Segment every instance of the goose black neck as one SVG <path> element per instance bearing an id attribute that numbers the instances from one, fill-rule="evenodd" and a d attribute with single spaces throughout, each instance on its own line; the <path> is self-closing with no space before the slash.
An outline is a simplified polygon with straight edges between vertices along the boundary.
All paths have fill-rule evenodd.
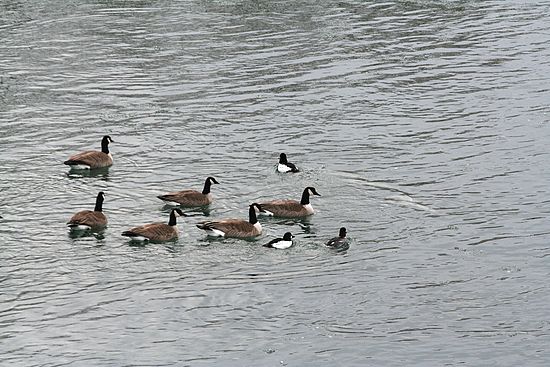
<path id="1" fill-rule="evenodd" d="M 176 219 L 175 211 L 173 209 L 170 214 L 169 221 L 168 225 L 171 226 L 175 226 L 177 222 Z"/>
<path id="2" fill-rule="evenodd" d="M 258 222 L 256 213 L 254 204 L 249 207 L 249 221 L 251 224 L 255 224 Z"/>
<path id="3" fill-rule="evenodd" d="M 303 192 L 300 204 L 302 205 L 306 205 L 310 203 L 309 198 L 310 198 L 309 189 L 310 188 L 306 188 Z"/>
<path id="4" fill-rule="evenodd" d="M 97 196 L 94 211 L 98 212 L 102 212 L 102 205 L 104 200 L 102 195 L 101 194 Z"/>
<path id="5" fill-rule="evenodd" d="M 212 184 L 209 178 L 207 178 L 205 182 L 204 187 L 202 193 L 202 194 L 206 195 L 210 193 L 211 185 Z"/>
<path id="6" fill-rule="evenodd" d="M 108 138 L 103 138 L 101 143 L 102 149 L 101 151 L 106 154 L 109 154 L 109 149 L 108 147 L 109 143 Z"/>

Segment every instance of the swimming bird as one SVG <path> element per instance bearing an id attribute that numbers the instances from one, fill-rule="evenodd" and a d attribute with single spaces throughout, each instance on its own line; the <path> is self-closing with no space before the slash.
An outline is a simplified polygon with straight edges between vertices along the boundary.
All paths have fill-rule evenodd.
<path id="1" fill-rule="evenodd" d="M 202 193 L 198 191 L 194 190 L 185 190 L 176 192 L 172 192 L 164 195 L 156 196 L 160 199 L 164 201 L 168 204 L 185 206 L 186 207 L 192 207 L 205 206 L 211 204 L 213 199 L 211 191 L 210 193 L 211 184 L 218 184 L 218 181 L 214 177 L 209 177 L 205 179 L 204 187 Z"/>
<path id="2" fill-rule="evenodd" d="M 287 157 L 285 153 L 281 153 L 280 155 L 279 162 L 277 167 L 277 171 L 281 173 L 288 173 L 286 172 L 294 173 L 299 172 L 298 168 L 292 163 L 288 162 Z"/>
<path id="3" fill-rule="evenodd" d="M 331 239 L 325 244 L 328 247 L 336 248 L 340 248 L 344 246 L 349 246 L 349 241 L 346 236 L 347 235 L 347 231 L 345 227 L 341 227 L 339 231 L 339 236 Z"/>
<path id="4" fill-rule="evenodd" d="M 133 228 L 122 233 L 122 236 L 129 237 L 134 241 L 146 242 L 147 241 L 155 241 L 157 242 L 174 240 L 178 238 L 178 231 L 176 225 L 176 216 L 186 216 L 179 208 L 175 208 L 171 210 L 168 224 L 156 222 Z"/>
<path id="5" fill-rule="evenodd" d="M 264 247 L 280 249 L 286 249 L 292 246 L 294 241 L 291 239 L 295 237 L 290 233 L 292 232 L 286 232 L 283 236 L 282 238 L 278 238 L 274 239 L 267 243 L 263 245 Z"/>
<path id="6" fill-rule="evenodd" d="M 302 217 L 314 214 L 314 211 L 310 203 L 310 193 L 317 196 L 321 196 L 314 187 L 306 187 L 303 192 L 300 202 L 293 200 L 276 200 L 260 203 L 262 210 L 259 214 L 290 218 L 295 218 Z"/>
<path id="7" fill-rule="evenodd" d="M 255 208 L 261 211 L 262 209 L 260 205 L 256 203 L 249 204 L 249 219 L 248 221 L 241 219 L 224 219 L 213 221 L 207 221 L 197 224 L 198 228 L 206 231 L 207 235 L 217 237 L 248 238 L 258 236 L 262 233 L 262 227 L 257 218 Z"/>
<path id="8" fill-rule="evenodd" d="M 106 216 L 102 212 L 102 207 L 105 197 L 104 192 L 99 192 L 96 199 L 95 207 L 93 211 L 89 210 L 80 211 L 73 215 L 71 219 L 67 223 L 68 227 L 72 230 L 85 230 L 96 229 L 107 226 L 107 220 Z"/>
<path id="9" fill-rule="evenodd" d="M 110 136 L 106 135 L 102 138 L 101 147 L 102 147 L 101 151 L 95 151 L 91 150 L 82 152 L 74 155 L 64 162 L 65 165 L 69 165 L 73 169 L 92 169 L 108 167 L 112 165 L 113 161 L 112 156 L 108 148 L 109 143 L 113 141 Z"/>

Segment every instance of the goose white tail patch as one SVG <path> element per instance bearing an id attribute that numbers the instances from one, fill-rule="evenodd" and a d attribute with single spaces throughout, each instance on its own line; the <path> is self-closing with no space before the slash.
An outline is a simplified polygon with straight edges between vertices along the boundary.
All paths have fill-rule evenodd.
<path id="1" fill-rule="evenodd" d="M 180 204 L 176 202 L 172 201 L 164 201 L 163 199 L 164 204 L 170 206 L 179 206 Z"/>
<path id="2" fill-rule="evenodd" d="M 141 236 L 131 236 L 129 237 L 132 241 L 139 242 L 144 242 L 149 241 L 149 238 Z"/>
<path id="3" fill-rule="evenodd" d="M 225 233 L 224 232 L 217 229 L 211 228 L 213 229 L 209 229 L 205 230 L 208 236 L 217 237 L 224 237 L 225 235 Z"/>
<path id="4" fill-rule="evenodd" d="M 77 164 L 73 165 L 69 165 L 70 169 L 75 170 L 89 170 L 90 168 L 90 166 L 88 165 Z"/>
<path id="5" fill-rule="evenodd" d="M 91 229 L 91 227 L 86 225 L 69 225 L 70 230 L 75 231 L 86 231 Z"/>

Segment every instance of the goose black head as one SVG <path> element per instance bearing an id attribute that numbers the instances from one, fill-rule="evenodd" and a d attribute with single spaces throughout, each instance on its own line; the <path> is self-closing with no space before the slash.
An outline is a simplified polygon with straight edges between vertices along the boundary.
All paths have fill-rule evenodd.
<path id="1" fill-rule="evenodd" d="M 250 210 L 251 209 L 256 208 L 261 212 L 263 212 L 263 210 L 260 204 L 256 203 L 253 203 L 249 205 Z"/>
<path id="2" fill-rule="evenodd" d="M 302 197 L 300 202 L 302 205 L 306 205 L 310 203 L 309 201 L 310 193 L 317 196 L 321 196 L 316 190 L 314 187 L 306 187 L 303 192 Z"/>
<path id="3" fill-rule="evenodd" d="M 307 187 L 306 190 L 307 190 L 312 194 L 317 196 L 321 196 L 316 190 L 314 187 Z"/>
<path id="4" fill-rule="evenodd" d="M 188 215 L 184 213 L 181 209 L 177 208 L 173 208 L 175 209 L 172 209 L 172 213 L 174 213 L 174 215 L 178 216 L 187 217 Z"/>
<path id="5" fill-rule="evenodd" d="M 101 151 L 104 153 L 109 154 L 109 151 L 108 146 L 110 142 L 114 142 L 113 141 L 109 135 L 105 135 L 103 138 L 101 143 L 102 149 Z"/>
<path id="6" fill-rule="evenodd" d="M 249 205 L 249 221 L 251 224 L 255 224 L 258 222 L 257 217 L 257 215 L 255 209 L 256 208 L 261 212 L 263 212 L 263 209 L 262 209 L 260 204 L 256 203 L 253 203 Z"/>
<path id="7" fill-rule="evenodd" d="M 169 220 L 168 225 L 173 226 L 177 225 L 176 224 L 176 218 L 180 216 L 185 217 L 187 216 L 182 210 L 178 208 L 175 208 L 171 210 Z"/>
<path id="8" fill-rule="evenodd" d="M 102 207 L 105 197 L 105 195 L 103 191 L 100 191 L 97 196 L 96 198 L 96 202 L 94 211 L 98 211 L 100 212 L 102 211 Z"/>
<path id="9" fill-rule="evenodd" d="M 206 178 L 202 193 L 202 194 L 206 195 L 210 193 L 211 184 L 218 184 L 218 182 L 215 178 L 210 176 Z"/>

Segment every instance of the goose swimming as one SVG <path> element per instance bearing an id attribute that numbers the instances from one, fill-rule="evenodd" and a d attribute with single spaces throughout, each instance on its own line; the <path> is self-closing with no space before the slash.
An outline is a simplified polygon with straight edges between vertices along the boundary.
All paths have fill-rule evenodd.
<path id="1" fill-rule="evenodd" d="M 184 190 L 170 193 L 158 196 L 157 197 L 165 202 L 165 203 L 175 205 L 179 205 L 187 207 L 194 207 L 205 206 L 211 204 L 213 200 L 213 197 L 211 191 L 211 184 L 218 184 L 218 181 L 213 177 L 206 178 L 202 192 L 194 190 Z"/>
<path id="2" fill-rule="evenodd" d="M 93 211 L 89 210 L 85 210 L 75 213 L 67 223 L 68 227 L 72 230 L 86 230 L 95 229 L 107 226 L 107 219 L 102 211 L 102 207 L 105 197 L 104 192 L 99 192 L 96 199 L 95 207 Z"/>
<path id="3" fill-rule="evenodd" d="M 110 136 L 106 135 L 102 138 L 101 147 L 102 147 L 101 151 L 97 151 L 93 150 L 81 152 L 74 155 L 64 162 L 65 165 L 69 165 L 73 169 L 92 169 L 108 167 L 113 164 L 113 159 L 108 147 L 109 143 L 113 141 Z"/>
<path id="4" fill-rule="evenodd" d="M 156 222 L 133 228 L 122 233 L 122 236 L 129 237 L 134 241 L 146 242 L 147 241 L 153 241 L 158 242 L 174 240 L 178 238 L 178 230 L 176 226 L 176 217 L 181 216 L 186 216 L 180 209 L 176 208 L 171 210 L 168 224 Z"/>
<path id="5" fill-rule="evenodd" d="M 257 219 L 255 208 L 261 211 L 262 209 L 260 205 L 255 203 L 249 205 L 249 220 L 237 219 L 224 219 L 213 221 L 207 221 L 197 224 L 198 228 L 206 231 L 207 235 L 216 237 L 249 238 L 259 236 L 262 232 L 262 227 L 260 223 Z"/>
<path id="6" fill-rule="evenodd" d="M 310 203 L 310 194 L 318 196 L 321 196 L 314 187 L 306 187 L 303 192 L 300 202 L 293 200 L 274 200 L 260 203 L 262 210 L 260 214 L 279 217 L 294 218 L 302 217 L 314 214 L 314 211 Z"/>

